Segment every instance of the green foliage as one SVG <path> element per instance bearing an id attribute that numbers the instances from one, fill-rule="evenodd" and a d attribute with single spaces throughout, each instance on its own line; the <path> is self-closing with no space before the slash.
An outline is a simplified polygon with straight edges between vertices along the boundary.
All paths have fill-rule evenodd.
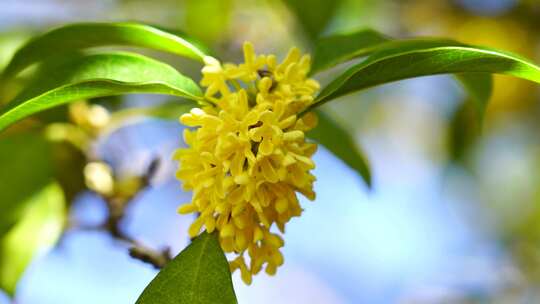
<path id="1" fill-rule="evenodd" d="M 25 207 L 31 196 L 40 191 L 50 183 L 53 172 L 51 161 L 51 150 L 50 146 L 44 138 L 37 134 L 29 133 L 23 133 L 0 137 L 0 211 L 0 235 L 6 232 L 20 217 Z"/>
<path id="2" fill-rule="evenodd" d="M 0 33 L 0 71 L 4 69 L 10 61 L 12 56 L 29 38 L 28 33 L 17 31 L 13 32 L 9 31 Z"/>
<path id="3" fill-rule="evenodd" d="M 343 1 L 341 0 L 284 0 L 290 9 L 295 15 L 297 20 L 303 31 L 313 42 L 329 23 Z"/>
<path id="4" fill-rule="evenodd" d="M 38 112 L 73 101 L 90 98 L 115 95 L 137 93 L 169 94 L 198 100 L 203 95 L 200 89 L 191 79 L 184 76 L 173 68 L 165 64 L 143 56 L 129 53 L 109 53 L 77 57 L 64 63 L 38 78 L 24 90 L 25 91 L 0 112 L 0 130 L 21 119 Z"/>
<path id="5" fill-rule="evenodd" d="M 222 0 L 218 1 L 212 0 L 187 0 L 185 3 L 186 7 L 185 12 L 185 21 L 186 29 L 189 29 L 189 33 L 198 38 L 206 42 L 210 42 L 214 43 L 218 42 L 224 38 L 224 29 L 226 29 L 231 18 L 232 12 L 234 5 L 231 0 Z M 201 16 L 211 16 L 211 18 L 201 18 Z"/>
<path id="6" fill-rule="evenodd" d="M 358 147 L 349 131 L 341 126 L 333 119 L 328 115 L 321 111 L 317 111 L 318 121 L 317 127 L 310 131 L 307 135 L 308 137 L 313 139 L 324 146 L 348 165 L 359 173 L 369 187 L 372 185 L 371 174 L 368 163 L 362 150 Z"/>
<path id="7" fill-rule="evenodd" d="M 28 205 L 24 212 L 21 220 L 4 235 L 0 237 L 0 287 L 9 294 L 13 296 L 18 281 L 22 274 L 33 259 L 38 254 L 43 253 L 57 242 L 63 230 L 63 226 L 66 218 L 65 206 L 65 202 L 62 190 L 57 183 L 53 182 L 43 188 L 39 191 L 32 194 L 27 201 L 21 203 Z"/>
<path id="8" fill-rule="evenodd" d="M 454 112 L 450 120 L 450 123 L 448 140 L 450 159 L 459 162 L 463 161 L 465 154 L 476 141 L 476 139 L 480 136 L 484 113 L 492 94 L 493 84 L 493 76 L 489 74 L 475 73 L 469 74 L 459 74 L 455 76 L 463 86 L 468 94 L 466 100 Z"/>
<path id="9" fill-rule="evenodd" d="M 317 42 L 315 47 L 313 63 L 311 71 L 312 75 L 316 73 L 352 59 L 368 55 L 374 51 L 378 50 L 384 43 L 390 41 L 390 39 L 384 35 L 371 29 L 366 29 L 346 34 L 338 34 L 321 38 Z"/>
<path id="10" fill-rule="evenodd" d="M 479 134 L 479 128 L 487 105 L 491 96 L 493 87 L 493 77 L 491 74 L 479 73 L 461 73 L 455 75 L 456 79 L 462 84 L 469 96 L 466 102 L 457 110 L 452 118 L 450 129 L 450 147 L 452 159 L 458 159 Z M 322 38 L 317 43 L 315 51 L 312 73 L 316 73 L 323 70 L 359 57 L 365 56 L 369 56 L 374 53 L 381 51 L 395 44 L 389 37 L 370 29 L 366 29 L 355 32 L 346 34 L 338 34 Z M 451 42 L 448 40 L 441 40 L 442 43 Z M 353 155 L 347 155 L 347 157 L 352 159 Z M 342 151 L 345 156 L 347 151 Z"/>
<path id="11" fill-rule="evenodd" d="M 206 54 L 188 38 L 159 28 L 137 23 L 80 23 L 61 27 L 48 32 L 31 40 L 18 51 L 4 71 L 4 77 L 12 76 L 34 63 L 43 61 L 51 57 L 57 57 L 66 55 L 75 51 L 93 47 L 108 46 L 128 46 L 148 48 L 172 53 L 201 61 Z"/>
<path id="12" fill-rule="evenodd" d="M 228 263 L 218 241 L 216 233 L 210 234 L 205 232 L 199 236 L 158 274 L 154 280 L 148 285 L 136 303 L 141 304 L 204 304 L 210 303 L 231 304 L 238 303 L 234 292 Z"/>
<path id="13" fill-rule="evenodd" d="M 51 164 L 51 146 L 40 135 L 33 133 L 18 133 L 0 138 L 0 211 L 0 265 L 0 287 L 10 294 L 14 292 L 17 281 L 34 256 L 54 244 L 61 232 L 65 216 L 64 206 L 65 202 L 62 191 L 52 178 L 54 171 Z"/>
<path id="14" fill-rule="evenodd" d="M 457 79 L 463 86 L 467 93 L 475 111 L 475 115 L 477 119 L 481 122 L 483 119 L 484 113 L 492 94 L 493 90 L 493 77 L 491 74 L 477 73 L 469 73 L 467 74 L 457 74 L 455 75 Z"/>
<path id="15" fill-rule="evenodd" d="M 359 57 L 368 56 L 367 62 L 379 60 L 384 56 L 386 52 L 394 52 L 398 47 L 403 47 L 405 51 L 413 51 L 417 48 L 432 47 L 444 46 L 453 44 L 463 46 L 459 43 L 444 39 L 436 40 L 398 41 L 394 40 L 378 32 L 368 29 L 358 31 L 346 34 L 338 34 L 322 38 L 317 42 L 315 52 L 312 73 L 313 74 Z M 493 80 L 491 74 L 483 73 L 458 73 L 456 76 L 457 80 L 464 86 L 467 92 L 471 95 L 471 99 L 476 105 L 479 117 L 482 117 L 492 92 L 493 86 Z M 429 75 L 436 74 L 433 70 Z M 516 60 L 525 60 L 516 57 Z M 390 74 L 391 70 L 386 72 Z"/>
<path id="16" fill-rule="evenodd" d="M 164 94 L 190 99 L 190 101 L 179 100 L 153 107 L 121 110 L 113 114 L 109 128 L 131 116 L 139 115 L 174 118 L 205 101 L 201 90 L 195 82 L 165 63 L 132 53 L 115 53 L 85 54 L 84 50 L 95 47 L 112 46 L 142 47 L 167 52 L 201 61 L 206 53 L 191 40 L 176 32 L 142 24 L 130 23 L 85 23 L 64 26 L 32 39 L 17 52 L 2 75 L 6 82 L 31 65 L 40 63 L 40 71 L 15 99 L 0 109 L 0 132 L 16 122 L 33 114 L 77 100 L 137 93 Z M 365 55 L 366 60 L 353 64 L 325 87 L 317 97 L 315 103 L 308 111 L 336 98 L 370 87 L 408 78 L 440 74 L 455 74 L 470 96 L 469 101 L 457 113 L 453 122 L 453 148 L 456 156 L 462 155 L 469 142 L 468 135 L 477 134 L 493 86 L 492 73 L 499 73 L 540 82 L 540 68 L 529 61 L 512 54 L 441 39 L 393 40 L 371 29 L 321 38 L 316 44 L 312 74 Z M 65 215 L 65 201 L 63 192 L 56 182 L 50 144 L 37 134 L 25 133 L 0 137 L 0 265 L 0 287 L 13 294 L 18 279 L 35 254 L 54 244 L 60 234 Z M 203 233 L 162 270 L 141 295 L 137 303 L 236 303 L 228 264 L 215 234 Z M 371 174 L 364 153 L 357 147 L 351 132 L 319 110 L 319 125 L 307 135 L 323 145 L 361 175 L 367 184 L 371 187 Z M 286 0 L 287 4 L 298 18 L 298 22 L 313 42 L 327 26 L 342 1 L 324 1 Z M 219 30 L 219 25 L 227 22 L 227 15 L 207 23 L 214 36 Z M 204 11 L 212 6 L 209 1 L 190 1 L 190 7 Z M 198 23 L 196 15 L 188 15 L 188 23 Z M 82 167 L 84 160 L 74 160 Z M 66 179 L 71 179 L 71 172 Z"/>
<path id="17" fill-rule="evenodd" d="M 353 66 L 340 75 L 324 88 L 316 99 L 315 107 L 336 98 L 367 88 L 399 80 L 422 76 L 451 73 L 494 73 L 510 75 L 540 83 L 540 68 L 532 63 L 515 55 L 478 47 L 469 46 L 446 40 L 409 40 L 407 41 L 394 41 L 386 44 L 383 49 L 374 53 L 364 61 Z"/>
<path id="18" fill-rule="evenodd" d="M 359 57 L 368 56 L 383 50 L 393 43 L 389 37 L 370 29 L 366 29 L 346 34 L 338 34 L 321 38 L 316 45 L 312 72 L 313 74 Z M 492 92 L 492 75 L 477 73 L 464 73 L 456 75 L 457 80 L 462 84 L 470 96 L 469 102 L 473 103 L 472 107 L 468 104 L 461 106 L 467 109 L 476 108 L 476 118 L 481 120 Z M 340 134 L 347 148 L 336 145 L 334 153 L 362 175 L 365 181 L 369 173 L 369 168 L 362 153 L 357 152 L 348 130 L 340 128 L 339 132 L 332 129 L 333 133 Z M 457 121 L 452 123 L 450 146 L 454 152 L 466 149 L 465 145 L 472 142 L 464 138 L 472 138 L 478 134 L 478 130 L 470 128 L 474 125 L 474 121 Z M 320 125 L 318 130 L 331 129 L 331 127 Z M 324 146 L 330 147 L 330 143 L 325 144 L 319 140 Z M 324 117 L 320 123 L 325 123 Z M 459 118 L 466 118 L 460 114 Z M 327 138 L 332 139 L 330 133 Z M 444 39 L 443 43 L 448 42 Z"/>
<path id="19" fill-rule="evenodd" d="M 448 130 L 448 141 L 447 139 L 449 158 L 453 161 L 462 164 L 464 164 L 466 154 L 477 140 L 481 134 L 481 120 L 478 119 L 477 110 L 474 106 L 474 102 L 468 101 L 462 104 L 455 110 L 450 119 L 450 124 Z"/>

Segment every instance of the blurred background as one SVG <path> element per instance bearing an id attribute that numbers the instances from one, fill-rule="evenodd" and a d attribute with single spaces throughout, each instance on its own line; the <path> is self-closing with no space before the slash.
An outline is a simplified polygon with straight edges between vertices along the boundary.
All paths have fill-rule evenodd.
<path id="1" fill-rule="evenodd" d="M 316 153 L 316 202 L 303 201 L 304 214 L 288 223 L 284 249 L 285 263 L 274 278 L 258 274 L 251 287 L 243 285 L 237 273 L 233 277 L 238 303 L 540 303 L 540 87 L 524 81 L 498 75 L 480 138 L 468 136 L 466 144 L 455 142 L 455 132 L 466 132 L 468 127 L 458 116 L 467 95 L 451 76 L 436 76 L 403 81 L 354 94 L 324 106 L 325 110 L 350 130 L 370 161 L 375 186 L 370 191 L 359 176 L 323 147 Z M 59 243 L 33 260 L 17 287 L 15 302 L 19 304 L 100 303 L 133 303 L 157 272 L 151 266 L 129 257 L 126 244 L 99 230 L 86 229 L 103 223 L 109 211 L 107 203 L 95 190 L 107 191 L 108 183 L 125 183 L 129 205 L 121 224 L 126 233 L 152 248 L 170 247 L 175 255 L 188 244 L 187 228 L 193 218 L 176 214 L 177 206 L 190 200 L 190 193 L 183 192 L 173 175 L 177 164 L 171 160 L 171 152 L 181 145 L 182 126 L 174 119 L 150 118 L 135 114 L 115 125 L 115 113 L 168 101 L 162 97 L 140 95 L 123 98 L 109 98 L 74 104 L 63 109 L 78 135 L 69 135 L 57 123 L 50 135 L 65 143 L 59 153 L 68 184 L 89 183 L 88 162 L 107 165 L 95 172 L 109 176 L 114 180 L 66 195 L 70 199 L 69 226 Z M 0 69 L 16 49 L 32 35 L 62 24 L 79 21 L 140 21 L 185 31 L 210 46 L 218 58 L 228 61 L 241 61 L 241 43 L 252 40 L 258 52 L 284 55 L 293 44 L 309 52 L 313 37 L 369 27 L 394 37 L 441 36 L 511 51 L 540 62 L 540 2 L 536 0 L 378 0 L 291 1 L 292 6 L 281 1 L 245 0 L 94 0 L 0 0 Z M 156 54 L 198 80 L 200 65 L 171 56 Z M 72 151 L 83 136 L 90 152 L 86 157 Z M 10 90 L 0 92 L 0 101 L 10 99 Z M 0 304 L 10 303 L 7 296 L 0 292 Z M 40 124 L 38 117 L 22 124 Z"/>

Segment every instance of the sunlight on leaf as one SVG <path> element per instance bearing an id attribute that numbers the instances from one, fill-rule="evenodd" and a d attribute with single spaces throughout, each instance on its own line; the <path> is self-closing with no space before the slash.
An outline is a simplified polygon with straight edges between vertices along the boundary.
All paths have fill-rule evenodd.
<path id="1" fill-rule="evenodd" d="M 87 48 L 105 46 L 128 46 L 148 48 L 172 53 L 201 61 L 206 54 L 188 38 L 172 32 L 148 25 L 135 23 L 79 23 L 64 26 L 50 31 L 31 40 L 16 53 L 4 72 L 4 77 L 13 76 L 32 64 L 53 57 L 57 57 Z"/>
<path id="2" fill-rule="evenodd" d="M 440 40 L 410 40 L 408 41 L 397 41 L 386 44 L 387 48 L 374 53 L 364 61 L 353 66 L 335 79 L 323 89 L 317 98 L 316 102 L 312 107 L 318 106 L 330 100 L 367 88 L 403 79 L 431 75 L 454 73 L 494 73 L 510 75 L 540 83 L 540 67 L 518 56 L 488 49 L 463 45 L 455 42 Z"/>
<path id="3" fill-rule="evenodd" d="M 166 64 L 140 55 L 129 53 L 108 53 L 78 57 L 61 64 L 56 68 L 38 78 L 31 84 L 13 101 L 8 104 L 0 113 L 0 131 L 15 122 L 32 114 L 57 106 L 78 100 L 106 96 L 137 93 L 162 94 L 174 95 L 196 100 L 202 98 L 202 92 L 196 83 L 173 68 Z"/>
<path id="4" fill-rule="evenodd" d="M 452 158 L 463 152 L 472 141 L 470 140 L 479 134 L 478 130 L 493 89 L 493 78 L 492 74 L 476 73 L 461 73 L 454 76 L 462 84 L 465 90 L 470 97 L 453 118 L 451 123 L 449 142 Z M 355 32 L 343 34 L 337 34 L 321 38 L 317 42 L 315 52 L 312 72 L 313 74 L 359 57 L 367 56 L 386 49 L 388 44 L 392 45 L 391 38 L 370 29 L 364 29 Z M 369 184 L 369 169 L 365 161 L 365 157 L 359 152 L 354 152 L 356 148 L 346 129 L 335 131 L 323 131 L 327 128 L 329 130 L 338 125 L 319 114 L 321 118 L 319 126 L 313 134 L 325 137 L 316 139 L 328 148 L 337 156 L 359 172 Z M 340 135 L 341 140 L 337 140 L 332 136 L 333 132 Z M 339 142 L 346 142 L 347 149 L 340 146 Z M 471 109 L 475 109 L 473 115 L 466 115 Z M 447 39 L 441 43 L 450 43 Z M 470 120 L 476 118 L 476 122 Z"/>
<path id="5" fill-rule="evenodd" d="M 65 202 L 62 190 L 53 180 L 54 170 L 52 166 L 51 146 L 40 134 L 27 132 L 7 135 L 0 138 L 0 221 L 0 282 L 0 288 L 2 288 L 12 295 L 19 278 L 27 266 L 35 255 L 53 245 L 60 234 L 65 214 L 64 206 Z"/>
<path id="6" fill-rule="evenodd" d="M 40 134 L 30 133 L 21 133 L 0 137 L 0 144 L 0 236 L 4 233 L 18 220 L 31 196 L 40 191 L 50 183 L 53 171 L 50 146 Z"/>
<path id="7" fill-rule="evenodd" d="M 381 57 L 376 53 L 390 49 L 397 46 L 404 45 L 408 48 L 415 47 L 413 42 L 391 40 L 391 38 L 373 30 L 369 29 L 365 29 L 354 32 L 345 34 L 337 34 L 321 38 L 317 42 L 314 59 L 312 73 L 316 73 L 323 70 L 359 57 L 372 55 L 376 58 Z M 455 75 L 457 80 L 462 84 L 477 108 L 479 117 L 482 117 L 493 90 L 493 75 L 486 73 L 459 73 Z M 418 47 L 422 47 L 427 44 L 429 46 L 435 46 L 450 44 L 463 45 L 446 39 L 438 40 L 432 39 L 430 40 L 417 40 Z"/>
<path id="8" fill-rule="evenodd" d="M 60 236 L 62 232 L 65 219 L 65 203 L 63 193 L 60 187 L 55 183 L 51 183 L 30 197 L 27 202 L 22 203 L 28 206 L 26 207 L 20 221 L 0 239 L 0 287 L 5 290 L 8 294 L 13 295 L 18 281 L 22 274 L 33 259 L 38 255 L 44 253 L 54 245 Z"/>

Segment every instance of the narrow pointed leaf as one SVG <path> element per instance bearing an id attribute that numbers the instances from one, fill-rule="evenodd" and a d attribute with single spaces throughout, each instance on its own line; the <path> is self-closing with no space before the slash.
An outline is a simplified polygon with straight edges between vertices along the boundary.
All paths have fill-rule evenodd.
<path id="1" fill-rule="evenodd" d="M 339 7 L 343 2 L 343 0 L 284 0 L 284 1 L 296 18 L 303 31 L 313 42 L 328 25 Z"/>
<path id="2" fill-rule="evenodd" d="M 327 114 L 321 111 L 317 111 L 318 121 L 317 127 L 308 132 L 307 136 L 321 144 L 335 155 L 345 162 L 349 166 L 360 174 L 360 175 L 370 188 L 372 185 L 371 174 L 368 162 L 363 152 L 358 146 L 349 132 Z"/>
<path id="3" fill-rule="evenodd" d="M 493 89 L 493 77 L 491 74 L 479 73 L 466 73 L 464 74 L 456 74 L 455 76 L 457 80 L 461 83 L 469 97 L 469 99 L 473 104 L 476 114 L 475 114 L 481 123 L 485 110 L 492 95 Z"/>
<path id="4" fill-rule="evenodd" d="M 175 32 L 165 30 L 148 25 L 136 23 L 79 23 L 65 26 L 52 30 L 31 40 L 16 53 L 4 72 L 5 77 L 14 75 L 34 63 L 42 61 L 54 56 L 58 57 L 75 51 L 93 47 L 112 46 L 124 46 L 148 48 L 172 53 L 201 61 L 206 54 L 188 38 Z"/>
<path id="5" fill-rule="evenodd" d="M 44 253 L 56 243 L 62 233 L 66 215 L 65 206 L 65 202 L 62 190 L 57 183 L 53 182 L 31 196 L 28 201 L 22 202 L 28 206 L 26 207 L 20 221 L 15 224 L 4 236 L 0 238 L 0 287 L 10 295 L 14 294 L 18 281 L 32 260 L 39 255 Z"/>
<path id="6" fill-rule="evenodd" d="M 54 173 L 52 163 L 52 156 L 50 144 L 39 134 L 27 132 L 13 134 L 7 134 L 0 137 L 0 236 L 8 230 L 20 217 L 26 205 L 23 203 L 29 201 L 33 194 L 38 192 L 49 184 Z"/>
<path id="7" fill-rule="evenodd" d="M 452 73 L 492 73 L 510 75 L 540 83 L 540 68 L 533 63 L 516 55 L 490 49 L 470 46 L 465 45 L 450 41 L 438 40 L 411 40 L 407 41 L 397 41 L 386 44 L 386 48 L 373 54 L 364 61 L 351 67 L 323 89 L 317 98 L 315 103 L 312 107 L 318 106 L 328 101 L 351 93 L 360 90 L 382 84 L 404 79 L 423 76 Z"/>
<path id="8" fill-rule="evenodd" d="M 358 57 L 369 55 L 371 52 L 375 51 L 382 45 L 390 40 L 390 38 L 380 33 L 370 29 L 367 29 L 345 34 L 340 34 L 324 37 L 317 41 L 315 48 L 311 74 L 315 74 L 323 70 Z"/>
<path id="9" fill-rule="evenodd" d="M 460 164 L 465 165 L 466 157 L 481 135 L 481 124 L 478 118 L 478 114 L 473 101 L 468 100 L 457 107 L 450 118 L 447 134 L 447 142 L 448 146 L 449 160 Z"/>
<path id="10" fill-rule="evenodd" d="M 452 117 L 451 120 L 449 142 L 450 153 L 453 159 L 461 158 L 463 154 L 478 136 L 484 113 L 492 93 L 493 85 L 493 77 L 491 74 L 479 73 L 460 73 L 455 75 L 456 79 L 462 84 L 466 92 L 469 96 L 466 102 L 462 104 Z M 312 74 L 316 73 L 359 57 L 368 56 L 376 52 L 382 51 L 395 44 L 389 37 L 370 29 L 365 29 L 360 31 L 344 34 L 337 34 L 321 38 L 317 43 L 313 63 Z M 451 42 L 448 40 L 443 40 L 438 42 L 445 44 Z M 433 43 L 433 41 L 427 40 L 419 43 Z"/>
<path id="11" fill-rule="evenodd" d="M 165 94 L 174 95 L 196 100 L 202 98 L 202 92 L 195 82 L 168 65 L 158 61 L 139 55 L 128 53 L 108 53 L 79 57 L 65 62 L 45 75 L 37 78 L 34 83 L 27 87 L 22 94 L 0 111 L 0 131 L 17 121 L 30 115 L 50 108 L 78 100 L 99 97 L 134 93 Z"/>
<path id="12" fill-rule="evenodd" d="M 459 74 L 455 75 L 458 80 L 463 86 L 468 96 L 463 103 L 459 105 L 451 117 L 448 132 L 448 145 L 449 155 L 452 161 L 462 162 L 466 154 L 475 143 L 481 134 L 482 124 L 484 115 L 489 99 L 491 98 L 493 85 L 493 76 L 489 74 L 475 73 L 469 74 Z"/>
<path id="13" fill-rule="evenodd" d="M 63 192 L 53 178 L 54 173 L 50 143 L 45 140 L 40 134 L 27 132 L 6 135 L 0 138 L 0 288 L 13 295 L 18 281 L 25 269 L 37 254 L 42 253 L 55 243 L 61 232 L 65 217 L 65 201 Z"/>
<path id="14" fill-rule="evenodd" d="M 216 234 L 209 234 L 205 232 L 199 236 L 184 250 L 160 271 L 156 277 L 145 289 L 135 304 L 205 304 L 209 303 L 232 304 L 238 303 L 234 292 L 228 263 L 219 243 Z"/>
<path id="15" fill-rule="evenodd" d="M 359 57 L 368 56 L 376 52 L 382 51 L 396 45 L 396 41 L 385 35 L 370 29 L 365 29 L 354 32 L 345 34 L 337 34 L 321 38 L 317 43 L 313 63 L 312 74 Z M 455 75 L 457 80 L 463 85 L 478 109 L 478 115 L 482 116 L 490 98 L 493 85 L 492 75 L 479 73 L 463 73 Z M 425 41 L 420 41 L 420 43 L 437 44 L 437 42 L 427 40 Z M 448 44 L 450 40 L 441 40 L 439 43 Z"/>

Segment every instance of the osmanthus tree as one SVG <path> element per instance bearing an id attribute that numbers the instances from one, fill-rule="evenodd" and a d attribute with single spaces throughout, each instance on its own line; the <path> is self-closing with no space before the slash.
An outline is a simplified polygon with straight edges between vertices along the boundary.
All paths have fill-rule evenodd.
<path id="1" fill-rule="evenodd" d="M 138 303 L 237 303 L 230 276 L 232 271 L 239 270 L 244 283 L 249 284 L 260 271 L 273 275 L 285 261 L 280 249 L 284 244 L 285 227 L 290 218 L 302 215 L 298 195 L 314 200 L 312 168 L 316 165 L 311 158 L 320 143 L 355 170 L 370 185 L 370 171 L 366 159 L 346 129 L 340 126 L 318 107 L 339 97 L 382 84 L 415 77 L 440 74 L 454 74 L 471 95 L 470 101 L 480 121 L 490 95 L 492 74 L 505 74 L 540 83 L 540 68 L 528 60 L 506 52 L 444 39 L 418 39 L 396 40 L 371 30 L 332 35 L 315 40 L 313 58 L 294 47 L 284 58 L 256 54 L 253 45 L 247 42 L 243 45 L 244 62 L 240 64 L 225 63 L 189 38 L 176 32 L 138 23 L 83 23 L 63 26 L 36 37 L 20 48 L 2 74 L 1 85 L 9 85 L 29 68 L 37 67 L 36 73 L 27 73 L 19 94 L 0 109 L 0 287 L 12 295 L 18 279 L 36 252 L 55 243 L 63 232 L 67 202 L 73 193 L 66 184 L 75 183 L 76 179 L 64 177 L 69 166 L 84 170 L 87 186 L 108 200 L 111 215 L 104 227 L 115 236 L 133 245 L 129 254 L 162 269 L 139 297 Z M 165 252 L 153 251 L 120 232 L 117 225 L 122 216 L 122 208 L 133 196 L 132 185 L 139 187 L 147 182 L 146 176 L 112 185 L 110 168 L 98 162 L 77 167 L 80 162 L 71 158 L 53 158 L 51 141 L 60 138 L 84 152 L 90 132 L 82 133 L 62 123 L 56 123 L 44 130 L 25 118 L 39 116 L 47 122 L 49 109 L 72 103 L 71 114 L 94 111 L 93 120 L 78 119 L 80 125 L 100 125 L 101 108 L 75 102 L 102 97 L 141 93 L 169 95 L 179 97 L 172 102 L 144 109 L 144 115 L 180 116 L 180 122 L 186 126 L 183 136 L 188 148 L 178 149 L 173 156 L 179 163 L 177 175 L 185 190 L 192 191 L 192 200 L 179 206 L 179 213 L 195 213 L 197 217 L 186 232 L 192 239 L 191 244 L 173 259 Z M 189 58 L 201 64 L 201 81 L 194 81 L 166 63 L 132 52 L 95 51 L 97 46 L 125 46 L 151 49 Z M 347 62 L 349 66 L 343 71 L 333 73 L 333 79 L 323 87 L 314 79 L 318 73 Z M 110 119 L 122 119 L 132 112 L 121 110 Z M 87 161 L 92 158 L 82 152 L 80 157 Z M 23 192 L 17 190 L 21 184 L 28 185 Z"/>

